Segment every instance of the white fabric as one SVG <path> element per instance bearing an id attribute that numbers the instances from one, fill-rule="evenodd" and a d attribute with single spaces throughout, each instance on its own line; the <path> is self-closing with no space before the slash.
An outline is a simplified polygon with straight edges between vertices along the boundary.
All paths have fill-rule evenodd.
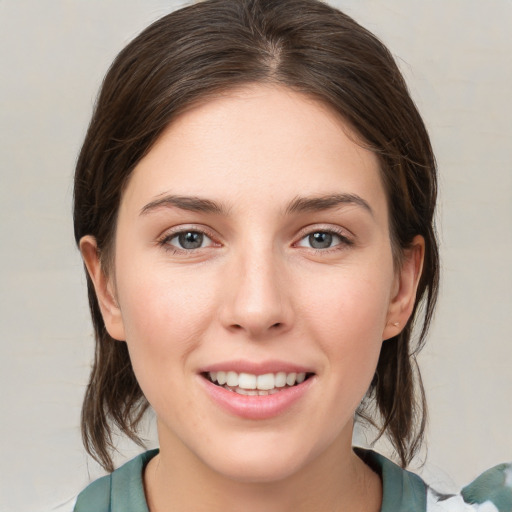
<path id="1" fill-rule="evenodd" d="M 451 497 L 445 500 L 440 501 L 438 495 L 429 488 L 427 494 L 427 512 L 499 512 L 495 505 L 490 500 L 479 505 L 473 505 L 465 502 L 460 494 Z"/>

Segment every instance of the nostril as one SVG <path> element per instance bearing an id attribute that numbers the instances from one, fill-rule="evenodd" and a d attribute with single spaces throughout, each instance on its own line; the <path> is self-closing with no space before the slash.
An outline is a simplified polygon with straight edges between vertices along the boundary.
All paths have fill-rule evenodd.
<path id="1" fill-rule="evenodd" d="M 269 330 L 275 330 L 281 328 L 283 324 L 281 322 L 277 322 L 269 326 Z M 234 330 L 245 330 L 245 329 L 242 325 L 238 324 L 233 324 L 229 327 Z"/>

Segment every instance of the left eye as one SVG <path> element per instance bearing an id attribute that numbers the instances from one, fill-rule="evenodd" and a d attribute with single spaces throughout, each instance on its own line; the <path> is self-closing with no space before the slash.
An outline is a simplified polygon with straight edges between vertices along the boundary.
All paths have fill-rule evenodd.
<path id="1" fill-rule="evenodd" d="M 172 236 L 167 239 L 166 243 L 170 245 L 178 248 L 184 250 L 191 250 L 206 247 L 212 244 L 212 240 L 208 236 L 203 233 L 199 231 L 183 231 Z"/>
<path id="2" fill-rule="evenodd" d="M 327 249 L 339 245 L 344 241 L 343 237 L 335 233 L 330 232 L 326 231 L 317 231 L 310 234 L 301 239 L 297 245 L 301 247 L 309 247 L 315 249 Z"/>

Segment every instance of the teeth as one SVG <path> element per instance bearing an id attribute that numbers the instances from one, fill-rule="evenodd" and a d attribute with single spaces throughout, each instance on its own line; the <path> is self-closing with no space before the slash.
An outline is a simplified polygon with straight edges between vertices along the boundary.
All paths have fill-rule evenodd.
<path id="1" fill-rule="evenodd" d="M 291 386 L 295 383 L 296 377 L 296 373 L 289 373 L 291 374 L 287 374 L 286 379 L 286 384 L 290 386 Z"/>
<path id="2" fill-rule="evenodd" d="M 257 378 L 255 375 L 244 373 L 240 373 L 238 377 L 238 386 L 245 389 L 250 390 L 255 390 L 257 386 Z"/>
<path id="3" fill-rule="evenodd" d="M 236 372 L 230 371 L 226 373 L 228 374 L 227 375 L 226 384 L 231 387 L 237 387 L 238 385 L 238 375 Z"/>
<path id="4" fill-rule="evenodd" d="M 289 373 L 281 372 L 257 375 L 246 373 L 237 373 L 233 371 L 220 371 L 216 372 L 209 372 L 209 376 L 211 381 L 223 386 L 227 387 L 240 394 L 249 395 L 263 395 L 273 394 L 283 387 L 302 383 L 306 378 L 306 372 L 297 373 L 293 372 Z"/>
<path id="5" fill-rule="evenodd" d="M 284 372 L 280 372 L 276 374 L 275 379 L 275 387 L 279 387 L 277 388 L 283 387 L 286 385 L 287 381 L 287 374 Z"/>
<path id="6" fill-rule="evenodd" d="M 257 387 L 259 390 L 263 390 L 267 391 L 274 388 L 275 386 L 275 379 L 274 374 L 270 373 L 268 374 L 261 375 L 257 377 Z"/>

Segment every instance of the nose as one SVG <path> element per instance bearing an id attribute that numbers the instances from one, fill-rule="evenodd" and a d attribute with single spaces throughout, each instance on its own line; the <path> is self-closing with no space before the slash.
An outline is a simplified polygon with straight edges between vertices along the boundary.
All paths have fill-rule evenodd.
<path id="1" fill-rule="evenodd" d="M 225 290 L 226 294 L 221 315 L 221 321 L 226 328 L 233 332 L 243 332 L 252 339 L 259 339 L 269 337 L 289 330 L 293 321 L 293 311 L 289 295 L 290 289 L 287 282 L 284 266 L 271 251 L 265 252 L 259 251 L 243 257 L 237 257 L 235 262 L 231 265 L 226 275 Z"/>

